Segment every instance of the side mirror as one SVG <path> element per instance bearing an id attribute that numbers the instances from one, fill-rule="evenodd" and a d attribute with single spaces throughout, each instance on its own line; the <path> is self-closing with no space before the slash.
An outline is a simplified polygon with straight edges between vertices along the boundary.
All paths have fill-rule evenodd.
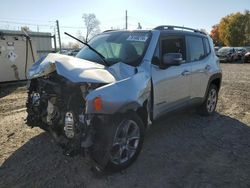
<path id="1" fill-rule="evenodd" d="M 162 64 L 164 67 L 175 66 L 177 66 L 181 64 L 183 60 L 182 58 L 182 54 L 180 53 L 167 53 L 163 55 L 163 59 Z"/>

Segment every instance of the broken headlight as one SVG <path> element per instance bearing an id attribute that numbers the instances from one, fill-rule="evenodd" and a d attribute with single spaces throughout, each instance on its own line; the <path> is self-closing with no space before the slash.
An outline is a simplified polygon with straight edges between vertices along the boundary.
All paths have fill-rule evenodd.
<path id="1" fill-rule="evenodd" d="M 93 83 L 85 83 L 85 84 L 80 86 L 81 91 L 83 95 L 83 98 L 85 98 L 88 93 L 94 90 L 99 87 L 103 86 L 103 84 Z"/>

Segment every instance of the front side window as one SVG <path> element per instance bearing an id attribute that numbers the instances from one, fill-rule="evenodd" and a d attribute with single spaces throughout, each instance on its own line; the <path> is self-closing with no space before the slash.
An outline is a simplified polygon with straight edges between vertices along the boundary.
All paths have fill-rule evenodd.
<path id="1" fill-rule="evenodd" d="M 112 65 L 116 63 L 121 62 L 128 64 L 132 66 L 138 66 L 146 50 L 150 40 L 151 32 L 132 32 L 126 31 L 124 32 L 115 32 L 103 33 L 93 38 L 89 43 L 90 46 L 96 50 L 105 57 L 105 61 L 110 65 Z M 76 57 L 103 64 L 102 60 L 96 53 L 91 50 L 85 45 Z"/>
<path id="2" fill-rule="evenodd" d="M 187 38 L 189 50 L 189 55 L 190 61 L 198 61 L 202 59 L 206 56 L 205 53 L 203 42 L 201 37 L 192 36 L 188 36 Z"/>
<path id="3" fill-rule="evenodd" d="M 181 36 L 169 36 L 165 38 L 161 41 L 161 52 L 162 56 L 167 53 L 181 53 L 182 55 L 182 59 L 185 60 L 186 60 L 186 56 L 185 43 L 185 38 Z"/>

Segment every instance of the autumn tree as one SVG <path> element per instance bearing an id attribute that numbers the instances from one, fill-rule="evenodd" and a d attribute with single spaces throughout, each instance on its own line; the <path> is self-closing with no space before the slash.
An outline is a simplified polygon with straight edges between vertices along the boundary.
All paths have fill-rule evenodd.
<path id="1" fill-rule="evenodd" d="M 237 14 L 232 15 L 228 25 L 227 28 L 227 34 L 226 36 L 227 44 L 233 46 L 242 46 L 245 44 L 246 38 L 246 32 L 245 34 L 246 28 L 245 15 L 240 13 L 235 13 Z"/>
<path id="2" fill-rule="evenodd" d="M 211 31 L 210 35 L 213 39 L 215 44 L 219 44 L 221 43 L 228 46 L 240 46 L 249 45 L 250 43 L 250 15 L 249 11 L 246 10 L 243 14 L 239 12 L 228 15 L 222 18 L 219 24 L 214 26 L 212 30 Z"/>
<path id="3" fill-rule="evenodd" d="M 100 33 L 100 23 L 98 19 L 96 18 L 95 14 L 83 14 L 82 18 L 83 18 L 86 30 L 86 34 L 84 38 L 85 38 L 85 42 L 87 42 L 91 39 L 90 38 L 99 33 Z"/>
<path id="4" fill-rule="evenodd" d="M 229 45 L 228 38 L 227 40 L 228 36 L 228 27 L 232 14 L 230 15 L 228 15 L 222 18 L 219 24 L 218 28 L 219 38 L 221 42 L 225 45 Z"/>
<path id="5" fill-rule="evenodd" d="M 210 35 L 210 36 L 213 40 L 215 46 L 219 46 L 223 45 L 222 41 L 220 40 L 219 33 L 219 25 L 217 24 L 213 26 L 212 25 L 212 29 Z"/>
<path id="6" fill-rule="evenodd" d="M 245 19 L 244 23 L 246 23 L 245 30 L 245 45 L 244 43 L 245 46 L 250 45 L 250 11 L 248 10 L 246 10 L 245 13 Z"/>

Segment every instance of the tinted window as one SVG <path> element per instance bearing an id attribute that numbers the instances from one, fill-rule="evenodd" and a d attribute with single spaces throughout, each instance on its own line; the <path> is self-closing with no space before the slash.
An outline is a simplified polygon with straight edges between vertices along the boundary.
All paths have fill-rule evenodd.
<path id="1" fill-rule="evenodd" d="M 205 56 L 205 52 L 203 42 L 201 37 L 189 36 L 187 38 L 189 49 L 190 62 L 191 61 L 197 61 L 203 59 Z"/>
<path id="2" fill-rule="evenodd" d="M 211 51 L 208 39 L 206 38 L 202 39 L 204 40 L 204 42 L 206 50 L 206 55 L 210 54 Z"/>
<path id="3" fill-rule="evenodd" d="M 168 37 L 163 39 L 161 43 L 161 52 L 162 56 L 167 53 L 181 53 L 182 55 L 183 60 L 186 60 L 185 42 L 184 37 L 180 36 L 170 36 Z"/>

